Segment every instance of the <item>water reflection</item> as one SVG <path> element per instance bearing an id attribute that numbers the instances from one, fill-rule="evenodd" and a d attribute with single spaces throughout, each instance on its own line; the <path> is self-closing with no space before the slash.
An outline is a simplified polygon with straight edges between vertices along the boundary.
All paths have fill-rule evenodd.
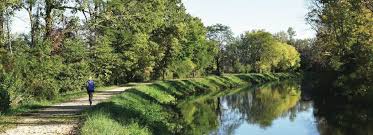
<path id="1" fill-rule="evenodd" d="M 237 94 L 229 96 L 224 97 L 224 102 L 226 102 L 228 109 L 235 110 L 236 108 L 241 115 L 248 123 L 252 123 L 260 125 L 263 128 L 265 128 L 272 125 L 272 121 L 281 116 L 285 116 L 289 109 L 293 108 L 298 102 L 300 98 L 300 87 L 294 84 L 295 83 L 291 83 L 285 82 L 288 84 L 273 84 L 257 88 L 252 92 L 244 92 Z M 290 110 L 289 113 L 293 113 Z M 293 114 L 290 116 L 294 116 Z"/>
<path id="2" fill-rule="evenodd" d="M 347 102 L 346 99 L 342 99 L 337 97 L 325 96 L 321 96 L 319 97 L 315 97 L 314 102 L 314 106 L 315 110 L 314 112 L 314 116 L 317 120 L 317 124 L 318 130 L 321 135 L 373 135 L 373 110 L 371 106 L 363 102 Z"/>
<path id="3" fill-rule="evenodd" d="M 187 126 L 185 129 L 184 134 L 194 134 L 192 135 L 206 134 L 213 130 L 217 128 L 219 124 L 219 120 L 218 115 L 219 117 L 219 112 L 217 112 L 218 108 L 220 107 L 219 102 L 214 99 L 206 99 L 208 100 L 197 101 L 184 104 L 179 107 L 182 107 L 181 112 L 184 118 L 185 124 Z"/>
<path id="4" fill-rule="evenodd" d="M 229 93 L 223 96 L 217 94 L 207 95 L 195 98 L 186 102 L 179 104 L 180 112 L 183 119 L 183 124 L 184 130 L 182 134 L 194 134 L 198 135 L 203 134 L 253 134 L 257 135 L 264 134 L 274 134 L 315 135 L 368 135 L 373 133 L 372 111 L 371 107 L 348 104 L 329 97 L 317 96 L 313 95 L 314 93 L 305 91 L 300 89 L 306 89 L 307 84 L 291 81 L 284 81 L 286 82 L 273 83 L 258 87 L 236 89 L 234 93 Z"/>

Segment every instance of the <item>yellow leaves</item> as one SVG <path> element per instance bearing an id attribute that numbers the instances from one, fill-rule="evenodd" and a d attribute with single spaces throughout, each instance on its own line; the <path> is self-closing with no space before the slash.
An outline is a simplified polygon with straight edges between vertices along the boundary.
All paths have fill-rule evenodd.
<path id="1" fill-rule="evenodd" d="M 261 55 L 260 66 L 261 70 L 268 72 L 275 69 L 279 69 L 282 71 L 292 70 L 300 67 L 300 55 L 296 49 L 294 47 L 287 44 L 286 43 L 276 42 L 276 43 L 269 45 L 269 47 L 264 49 Z"/>
<path id="2" fill-rule="evenodd" d="M 278 84 L 260 87 L 255 93 L 255 100 L 253 100 L 253 105 L 256 105 L 251 108 L 251 112 L 260 112 L 260 114 L 248 116 L 251 117 L 264 126 L 270 123 L 282 114 L 288 111 L 288 110 L 296 105 L 300 99 L 300 94 L 301 94 L 299 86 L 292 84 L 285 83 L 280 85 Z"/>

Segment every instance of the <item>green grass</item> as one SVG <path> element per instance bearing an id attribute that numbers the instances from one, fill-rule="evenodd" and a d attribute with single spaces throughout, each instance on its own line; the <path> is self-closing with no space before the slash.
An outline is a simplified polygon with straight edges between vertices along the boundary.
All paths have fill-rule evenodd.
<path id="1" fill-rule="evenodd" d="M 160 81 L 147 85 L 140 85 L 128 90 L 124 93 L 113 97 L 110 101 L 98 104 L 98 105 L 84 113 L 83 125 L 81 129 L 81 134 L 85 135 L 106 134 L 116 135 L 127 134 L 176 134 L 180 133 L 184 130 L 182 116 L 177 104 L 188 98 L 200 95 L 204 95 L 214 93 L 225 92 L 231 89 L 250 84 L 252 85 L 292 78 L 297 78 L 300 76 L 295 74 L 278 73 L 276 74 L 245 74 L 225 75 L 221 77 L 211 76 L 203 78 L 180 80 Z"/>
<path id="2" fill-rule="evenodd" d="M 86 124 L 88 125 L 92 125 L 96 124 L 99 125 L 94 127 L 96 128 L 92 128 L 88 126 L 83 127 L 82 129 L 82 133 L 85 134 L 91 134 L 110 135 L 122 135 L 127 134 L 140 135 L 144 135 L 149 134 L 149 131 L 147 129 L 141 128 L 138 124 L 134 123 L 126 125 L 126 127 L 123 127 L 121 124 L 114 120 L 110 119 L 110 116 L 100 113 L 96 113 L 98 114 L 92 114 L 92 116 L 87 118 L 87 120 Z"/>
<path id="3" fill-rule="evenodd" d="M 0 133 L 5 131 L 7 129 L 11 128 L 15 126 L 15 124 L 10 124 L 8 123 L 13 123 L 21 119 L 21 114 L 36 111 L 34 110 L 44 108 L 55 104 L 70 101 L 79 98 L 87 96 L 87 95 L 86 91 L 77 91 L 79 92 L 74 92 L 66 93 L 55 98 L 56 99 L 51 100 L 31 101 L 25 102 L 17 106 L 12 108 L 6 112 L 2 114 L 0 112 Z M 117 86 L 110 86 L 106 87 L 101 87 L 97 88 L 97 91 L 101 91 L 113 89 L 119 87 Z"/>

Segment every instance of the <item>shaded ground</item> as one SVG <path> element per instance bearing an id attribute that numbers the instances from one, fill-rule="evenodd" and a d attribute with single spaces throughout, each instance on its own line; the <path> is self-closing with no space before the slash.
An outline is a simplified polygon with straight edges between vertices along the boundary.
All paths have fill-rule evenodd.
<path id="1" fill-rule="evenodd" d="M 51 135 L 77 134 L 74 130 L 78 127 L 80 112 L 90 107 L 89 104 L 88 99 L 89 98 L 86 97 L 82 98 L 76 99 L 69 102 L 62 103 L 51 106 L 46 107 L 45 109 L 41 109 L 34 112 L 28 113 L 22 115 L 19 120 L 13 121 L 8 121 L 5 123 L 0 123 L 1 124 L 15 125 L 15 128 L 5 131 L 5 133 L 1 133 L 1 135 L 42 135 L 40 134 L 47 135 Z M 93 104 L 96 105 L 96 104 L 104 101 L 114 95 L 119 94 L 132 87 L 121 87 L 110 90 L 100 91 L 95 92 Z"/>

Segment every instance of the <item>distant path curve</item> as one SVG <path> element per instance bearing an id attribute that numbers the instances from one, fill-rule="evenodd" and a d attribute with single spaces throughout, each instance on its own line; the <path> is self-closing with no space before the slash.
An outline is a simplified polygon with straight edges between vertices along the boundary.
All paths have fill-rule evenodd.
<path id="1" fill-rule="evenodd" d="M 58 104 L 48 107 L 44 109 L 38 110 L 32 113 L 24 114 L 20 120 L 16 122 L 12 123 L 18 125 L 16 127 L 8 130 L 0 135 L 64 135 L 77 134 L 79 131 L 75 131 L 78 127 L 80 112 L 90 107 L 89 105 L 88 98 L 84 97 L 85 98 L 81 98 L 67 102 Z M 93 106 L 108 99 L 112 96 L 119 94 L 133 87 L 121 87 L 113 89 L 102 91 L 95 92 L 93 100 Z"/>

